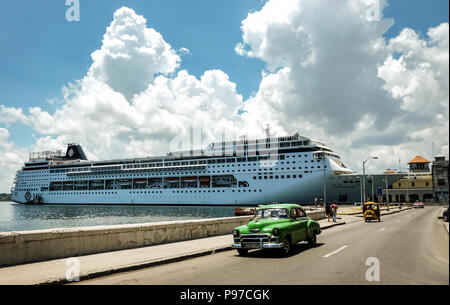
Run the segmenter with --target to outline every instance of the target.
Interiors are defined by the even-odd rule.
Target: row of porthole
[[[176,193],[197,193],[197,191],[193,190],[195,191],[176,191]],[[209,191],[211,190],[206,191],[204,190],[202,191],[198,191],[198,193],[204,193],[208,192],[209,193],[214,192],[212,193],[216,192],[215,190]],[[238,190],[238,192],[247,192],[247,190],[243,189],[244,190]],[[252,190],[249,190],[248,191],[248,192],[252,192]],[[235,190],[230,190],[233,192],[235,192]],[[260,192],[262,192],[261,188],[259,191]],[[217,192],[218,193],[220,193],[219,189]],[[222,192],[225,192],[225,190],[222,190]],[[255,192],[257,192],[257,190],[253,190]],[[175,193],[175,191],[172,192]]]
[[[171,174],[169,173],[166,173],[162,174],[155,174],[159,176],[164,175]],[[200,173],[202,172],[190,172],[187,174],[193,174]],[[91,175],[91,173],[87,173],[83,175]],[[62,176],[65,174],[57,174]],[[211,172],[213,173],[217,172],[216,171],[213,171]],[[264,168],[264,170],[269,170],[266,168]],[[250,172],[252,169],[251,169],[247,170]],[[124,175],[127,176],[133,176],[131,175]],[[281,168],[281,170],[284,170],[284,168]],[[287,168],[287,170],[290,170],[290,168]],[[293,167],[294,170],[297,168]],[[255,169],[252,170],[254,171],[256,171],[256,169]],[[302,169],[300,166],[299,169]],[[278,168],[274,169],[277,170],[278,170]],[[245,169],[242,171],[245,172]],[[261,169],[258,170],[261,171]],[[234,172],[234,170],[231,171]],[[240,170],[237,171],[240,172]],[[217,171],[218,172],[219,173],[220,171]],[[226,172],[224,171],[222,171],[222,172]],[[295,162],[294,160],[293,162]],[[320,168],[319,166],[318,168]],[[208,171],[210,172],[212,171]],[[44,180],[43,178],[42,180]]]
[[[136,177],[136,175],[121,175],[117,176],[98,176],[95,178],[105,178],[120,179],[124,177]],[[154,176],[167,176],[171,174],[181,174],[179,173],[163,173],[161,174],[154,174]],[[185,174],[206,174],[203,172],[189,172],[187,173],[182,173]],[[218,174],[219,173],[226,173],[224,172],[226,171],[217,171]],[[216,173],[216,171],[212,171],[207,174]],[[91,176],[91,174],[82,174],[86,176]],[[265,168],[264,167],[264,171],[266,171],[269,169]],[[296,170],[295,166],[291,169]],[[230,171],[233,173],[235,173],[235,171],[234,170]],[[254,169],[253,172],[256,172],[256,169]],[[274,170],[276,171],[279,169],[277,168]],[[300,166],[298,169],[302,169]],[[281,170],[284,170],[284,168],[281,168]],[[290,168],[285,169],[288,170],[290,170]],[[228,169],[226,172],[230,172]],[[251,170],[247,170],[250,172],[251,172]],[[153,177],[148,177],[150,178],[154,177],[152,176]],[[261,171],[261,169],[258,170]],[[240,172],[240,170],[237,171]],[[69,180],[71,179],[66,179]]]
[[[117,192],[91,192],[93,193],[81,192],[70,193],[68,192],[57,192],[55,193],[50,193],[50,195],[64,195],[68,194],[75,195],[90,195],[109,194],[117,194]],[[196,191],[171,191],[174,193],[211,193],[216,193],[216,191],[215,190],[211,191],[210,190],[206,191],[198,191],[194,190]],[[148,194],[153,193],[151,194],[158,193],[162,193],[162,191],[143,191],[141,192],[128,192],[131,194]],[[243,193],[244,192],[262,192],[261,188],[260,190],[253,189],[255,190],[242,190]],[[217,193],[218,193],[222,192],[219,190],[217,190]],[[223,193],[226,190],[222,190]],[[233,193],[236,190],[232,190]],[[238,190],[238,192],[241,192],[241,190]]]
[[[259,181],[260,180],[264,178],[264,179],[291,179],[291,175],[286,175],[286,177],[283,175],[277,176],[279,175],[272,176],[273,175],[269,176],[258,176]],[[292,175],[292,178],[295,179],[297,178],[297,175]],[[257,176],[253,176],[253,179],[256,180],[257,178]],[[302,175],[298,175],[298,178],[302,178]]]

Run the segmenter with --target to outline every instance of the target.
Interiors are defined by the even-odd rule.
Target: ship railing
[[[29,155],[29,161],[52,160],[58,158],[64,157],[65,156],[64,153],[60,150],[56,151],[52,151],[34,152],[30,152]]]
[[[184,169],[189,168],[193,169],[196,168],[200,169],[204,169],[208,166],[205,164],[199,164],[195,165],[184,165],[170,166],[150,167],[144,167],[132,168],[128,168],[122,167],[121,169],[125,171],[145,170],[151,170],[168,169],[172,169],[170,170],[177,169]]]

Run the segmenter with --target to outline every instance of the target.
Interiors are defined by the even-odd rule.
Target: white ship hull
[[[12,199],[19,203],[63,204],[156,205],[258,205],[276,202],[305,203],[312,203],[315,197],[322,198],[324,193],[324,183],[342,174],[351,172],[340,161],[338,156],[327,149],[313,145],[308,141],[294,143],[309,143],[287,150],[279,151],[275,160],[266,160],[259,151],[258,156],[204,156],[184,158],[164,157],[149,159],[122,160],[95,162],[84,160],[52,162],[37,161],[29,162],[17,173],[12,192]],[[328,199],[337,195],[330,191]]]

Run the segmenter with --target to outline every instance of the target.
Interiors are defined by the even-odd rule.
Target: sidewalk
[[[80,280],[121,272],[165,264],[187,259],[211,254],[223,251],[231,250],[231,245],[233,241],[232,234],[220,236],[152,246],[133,249],[110,252],[77,257],[80,269]],[[0,285],[60,284],[67,283],[66,276],[66,271],[72,269],[75,263],[71,260],[65,258],[48,261],[1,268],[0,269]],[[334,223],[325,219],[319,221],[322,230],[335,226],[353,222],[361,221],[361,218],[354,216],[339,216],[338,221]]]
[[[338,215],[342,216],[343,215],[355,215],[363,217],[362,216],[362,208],[360,207],[345,207],[339,210],[338,211]],[[382,215],[389,215],[395,213],[402,212],[400,211],[412,209],[412,207],[408,207],[404,206],[400,209],[396,206],[390,206],[390,208],[385,207],[381,207],[380,212],[381,210]]]

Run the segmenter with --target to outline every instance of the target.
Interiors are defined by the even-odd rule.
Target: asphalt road
[[[335,227],[325,230],[318,237],[318,246],[312,249],[305,243],[300,243],[294,246],[292,254],[287,257],[281,257],[275,252],[256,250],[249,252],[248,257],[240,257],[235,250],[151,268],[116,274],[104,277],[83,281],[77,284],[113,284],[117,285],[130,284],[191,285],[204,284],[232,285],[283,284],[438,284],[449,285],[449,236],[438,216],[440,207],[426,207],[422,209],[410,210],[383,217],[381,222],[358,222]]]

